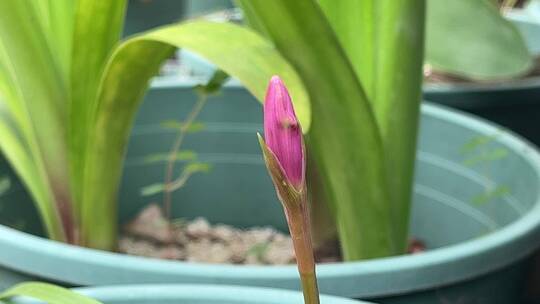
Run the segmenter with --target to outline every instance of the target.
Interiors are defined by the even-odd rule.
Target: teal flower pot
[[[75,292],[88,296],[105,304],[146,304],[150,303],[155,304],[187,303],[208,304],[296,304],[303,303],[303,295],[299,292],[282,290],[267,288],[260,288],[233,286],[195,285],[186,284],[182,285],[164,284],[166,285],[128,285],[79,288],[74,289]],[[321,304],[368,304],[370,303],[332,296],[320,295]],[[35,303],[34,301],[24,300],[15,300],[13,304],[26,304]]]
[[[187,0],[187,7],[188,15],[194,17],[200,16],[206,14],[221,10],[230,9],[234,7],[233,0]]]
[[[124,36],[126,36],[149,30],[153,28],[176,22],[186,18],[195,17],[221,10],[233,8],[232,0],[129,0],[127,10],[124,29]]]
[[[181,303],[220,304],[294,304],[303,303],[303,295],[299,292],[288,291],[266,288],[261,288],[230,286],[192,285],[130,285],[124,286],[92,287],[75,289],[74,290],[98,300],[106,304],[122,304],[126,303],[135,304],[144,304],[149,303],[158,304]],[[331,296],[323,296],[321,298],[321,304],[369,304],[369,303]]]
[[[187,16],[187,4],[185,0],[129,0],[128,3],[124,28],[124,36],[132,35],[156,27],[179,21]]]
[[[411,226],[411,235],[425,242],[429,250],[423,253],[363,261],[317,265],[321,293],[371,300],[380,303],[516,303],[522,294],[530,255],[540,246],[540,156],[529,144],[506,130],[471,116],[426,103],[422,109]],[[13,186],[0,199],[0,271],[0,284],[9,285],[17,281],[40,278],[70,285],[101,285],[147,283],[190,283],[262,286],[289,289],[300,289],[296,266],[256,266],[200,264],[144,258],[71,246],[42,238],[39,220],[28,196],[4,162],[0,167],[0,172],[11,177]],[[211,173],[197,175],[180,191],[174,194],[173,210],[174,216],[190,218],[203,215],[210,221],[245,227],[256,225],[271,225],[285,231],[286,226],[281,208],[263,164],[255,133],[261,130],[262,109],[252,96],[238,85],[231,84],[210,101],[199,117],[207,129],[186,138],[186,148],[198,151],[200,159],[213,164]],[[164,164],[148,164],[143,161],[149,154],[168,151],[175,132],[160,128],[159,122],[171,119],[183,119],[196,99],[190,84],[173,84],[160,81],[154,84],[141,108],[130,142],[120,195],[119,223],[125,223],[147,204],[161,199],[139,196],[140,187],[163,180]]]
[[[509,128],[540,146],[540,133],[537,128],[540,117],[540,76],[529,77],[529,78],[493,84],[466,83],[428,84],[424,84],[424,98],[430,101],[469,112],[492,121]],[[518,28],[523,35],[532,54],[540,57],[540,21],[525,12],[517,11],[509,13],[508,17]]]

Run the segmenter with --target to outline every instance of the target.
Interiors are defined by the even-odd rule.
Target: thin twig
[[[172,192],[181,187],[187,180],[191,174],[184,174],[173,184],[171,184],[174,167],[178,152],[186,135],[187,131],[199,114],[208,99],[208,95],[205,93],[199,93],[198,98],[187,118],[186,121],[181,124],[175,141],[171,149],[168,159],[165,171],[165,178],[164,196],[163,203],[165,216],[170,222],[171,216],[171,208]]]
[[[179,189],[184,186],[187,181],[193,174],[193,172],[188,172],[184,171],[177,179],[173,181],[168,184],[166,184],[166,187],[167,191],[172,192],[173,192]]]

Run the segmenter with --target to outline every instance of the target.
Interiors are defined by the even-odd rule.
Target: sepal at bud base
[[[273,152],[269,148],[260,134],[257,132],[258,139],[262,150],[265,163],[274,185],[280,200],[285,208],[293,208],[293,209],[303,203],[305,194],[305,186],[303,183],[299,189],[298,189],[289,181],[279,161]]]

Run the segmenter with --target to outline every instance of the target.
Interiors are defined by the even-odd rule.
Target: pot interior
[[[511,146],[500,139],[505,130],[489,128],[481,124],[473,126],[468,121],[460,123],[459,116],[428,106],[423,109],[419,139],[410,234],[425,243],[428,248],[437,248],[480,237],[504,227],[526,213],[536,201],[538,177],[530,165],[523,147]],[[259,103],[241,87],[230,86],[219,95],[210,100],[198,119],[205,124],[204,131],[187,135],[184,148],[197,152],[199,161],[211,163],[211,172],[194,175],[183,188],[173,194],[172,213],[179,218],[206,217],[210,222],[230,224],[239,227],[270,225],[286,231],[283,213],[263,163],[255,134],[261,131],[262,110]],[[120,194],[119,223],[126,223],[148,204],[161,202],[162,196],[144,197],[140,195],[141,187],[163,181],[165,163],[148,163],[147,158],[156,153],[166,153],[170,148],[175,134],[174,130],[160,127],[160,123],[169,120],[183,120],[196,98],[189,85],[171,86],[156,84],[148,94],[137,118],[130,142]],[[11,188],[0,197],[0,223],[42,236],[40,222],[28,196],[4,160],[0,162],[0,172],[11,180]]]

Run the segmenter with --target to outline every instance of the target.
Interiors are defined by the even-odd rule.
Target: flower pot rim
[[[73,246],[38,237],[0,225],[0,264],[22,272],[37,274],[45,278],[83,285],[131,283],[163,283],[167,282],[190,283],[203,282],[205,278],[211,277],[213,282],[234,283],[263,286],[269,282],[279,287],[298,281],[298,274],[295,265],[279,266],[265,266],[208,264],[161,260],[102,251]],[[362,285],[355,288],[362,288],[362,296],[376,296],[401,293],[431,287],[435,285],[440,286],[475,277],[497,270],[527,256],[539,246],[534,240],[540,239],[540,202],[539,185],[534,206],[522,217],[494,232],[478,238],[414,255],[406,255],[363,261],[326,264],[318,265],[317,270],[321,286],[330,282],[337,277],[348,279],[354,282],[363,277],[362,282],[390,280],[384,284]],[[499,134],[497,140],[526,159],[531,167],[540,175],[540,156],[533,146],[518,136],[506,131],[501,132],[500,127],[472,116],[439,106],[424,104],[422,108],[422,114],[470,128],[482,134]],[[334,286],[338,295],[356,296],[358,291],[346,286]],[[416,280],[409,280],[413,275]],[[25,262],[32,259],[33,263]],[[129,274],[122,274],[122,270]],[[476,267],[471,269],[470,264]],[[452,273],[446,270],[453,269]]]
[[[472,82],[460,83],[425,83],[423,86],[423,93],[429,94],[436,93],[454,92],[455,93],[472,93],[491,92],[510,91],[532,89],[536,89],[540,88],[540,76],[535,76],[522,79],[503,81],[495,83],[476,83]]]
[[[248,299],[252,296],[256,296],[258,303],[292,303],[291,300],[302,301],[302,295],[299,291],[285,290],[272,288],[250,287],[227,285],[180,284],[135,284],[131,285],[120,285],[76,288],[72,290],[104,302],[127,300],[133,301],[140,300],[154,300],[158,301],[163,300],[169,301],[180,300],[205,300],[217,303]],[[321,302],[329,304],[370,304],[367,302],[327,295],[321,295]]]

